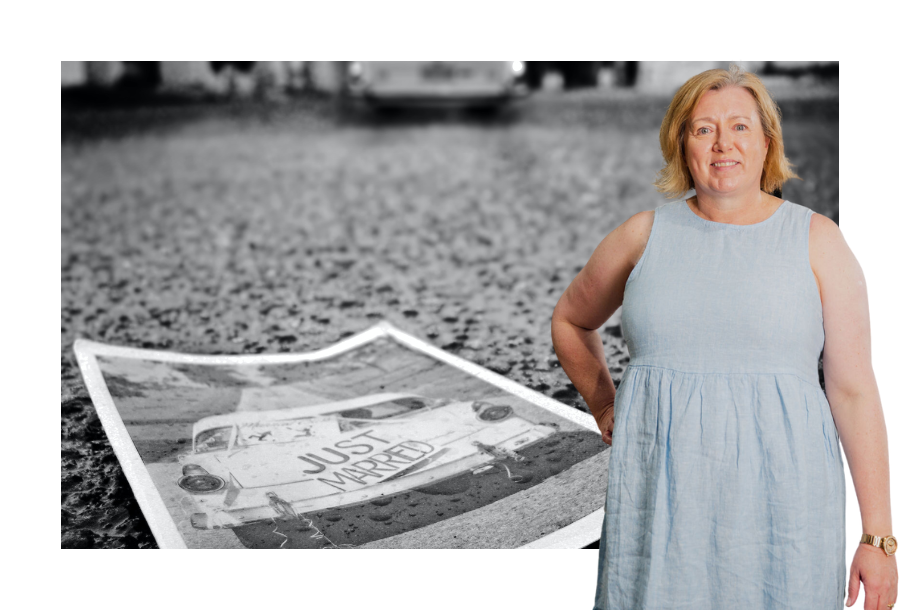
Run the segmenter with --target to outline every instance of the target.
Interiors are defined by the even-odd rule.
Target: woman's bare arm
[[[564,292],[553,313],[551,328],[553,345],[561,365],[577,390],[581,394],[601,428],[606,443],[612,444],[600,419],[606,420],[615,398],[615,388],[608,370],[600,337],[596,331],[622,303],[625,284],[630,273],[639,259],[648,240],[653,220],[654,211],[646,211],[634,215],[604,238],[597,247],[587,263]]]
[[[882,536],[893,533],[890,507],[888,445],[887,432],[881,403],[871,361],[871,337],[866,285],[862,270],[845,241],[837,225],[825,216],[813,213],[810,229],[810,262],[819,285],[824,317],[825,341],[823,360],[826,393],[852,476],[860,506],[863,532]]]

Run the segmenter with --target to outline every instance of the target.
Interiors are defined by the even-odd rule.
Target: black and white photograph
[[[603,444],[591,418],[481,368],[418,341],[383,323],[318,353],[278,356],[201,357],[79,342],[74,346],[94,402],[133,490],[141,487],[141,508],[159,545],[169,548],[580,548],[599,537],[606,466],[600,453]]]

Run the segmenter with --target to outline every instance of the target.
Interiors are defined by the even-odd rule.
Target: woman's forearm
[[[588,407],[595,416],[599,416],[601,408],[614,403],[616,390],[606,363],[602,342],[597,331],[582,328],[572,324],[559,317],[554,317],[551,324],[551,332],[554,349],[562,367],[575,387],[585,400]]]
[[[832,411],[843,448],[847,458],[860,508],[863,533],[881,536],[893,533],[890,505],[888,439],[882,408],[877,389],[852,396],[836,398],[832,403]]]

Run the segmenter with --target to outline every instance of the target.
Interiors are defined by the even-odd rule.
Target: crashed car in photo
[[[393,108],[415,106],[443,106],[466,107],[487,110],[495,110],[515,99],[524,97],[530,90],[525,79],[525,61],[502,61],[490,62],[468,61],[414,61],[398,62],[354,61],[347,63],[345,70],[345,90],[351,97],[364,101],[377,108]]]
[[[529,422],[501,399],[457,401],[397,393],[383,393],[311,406],[264,411],[243,411],[203,418],[193,425],[192,451],[179,457],[183,472],[176,484],[193,498],[195,510],[190,523],[197,529],[233,528],[266,520],[291,517],[363,503],[452,478],[460,474],[476,474],[492,467],[490,463],[523,461],[519,452],[557,433],[558,425]],[[506,466],[511,481],[516,482],[516,475]]]

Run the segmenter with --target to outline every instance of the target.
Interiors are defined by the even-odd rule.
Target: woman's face
[[[764,135],[754,98],[744,87],[729,86],[719,90],[710,90],[703,95],[690,118],[685,139],[685,157],[698,193],[709,196],[740,195],[759,191],[762,172],[769,141]]]

